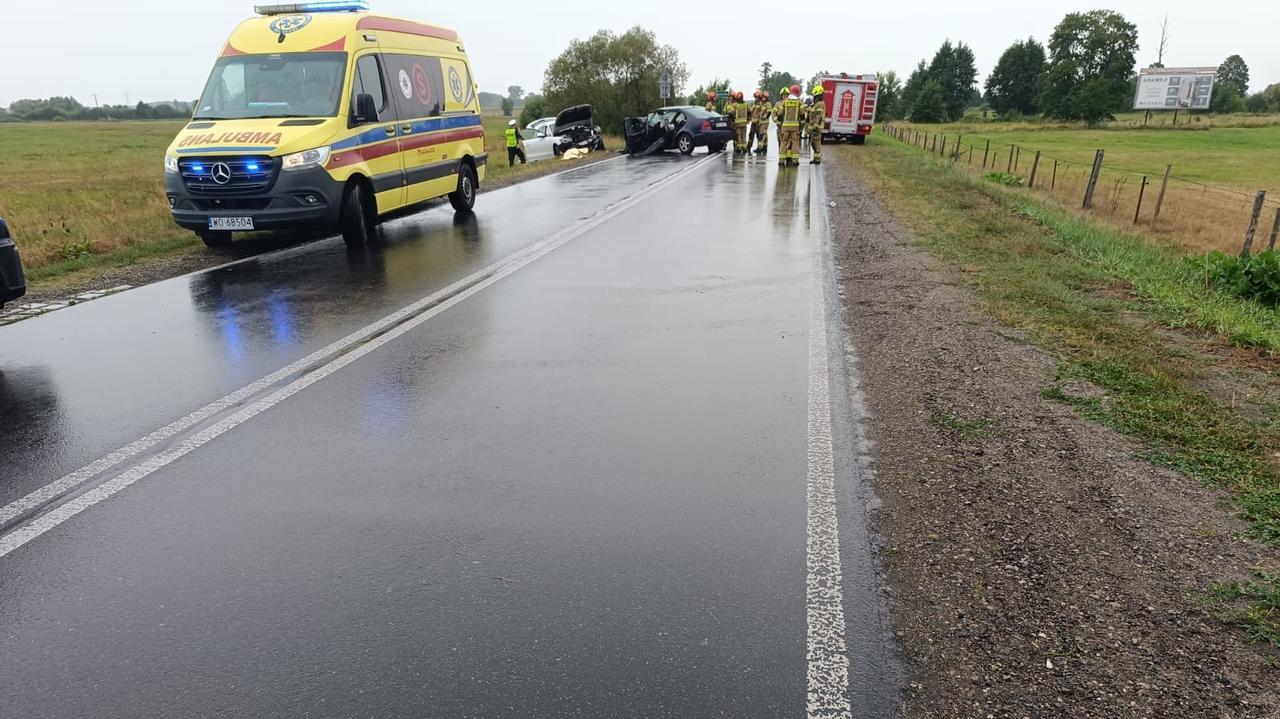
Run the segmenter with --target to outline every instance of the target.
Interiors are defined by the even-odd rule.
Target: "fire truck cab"
[[[877,75],[873,74],[850,75],[843,73],[838,75],[822,77],[820,81],[824,89],[823,100],[825,106],[826,120],[823,141],[847,140],[854,144],[863,144],[873,128],[876,114],[878,89]]]

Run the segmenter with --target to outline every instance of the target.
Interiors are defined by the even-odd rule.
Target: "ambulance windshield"
[[[206,120],[291,117],[336,117],[343,90],[346,61],[346,53],[331,53],[291,53],[267,55],[243,55],[222,57],[217,61],[193,118]]]

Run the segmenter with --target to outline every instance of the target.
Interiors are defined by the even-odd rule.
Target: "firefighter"
[[[758,109],[755,130],[756,145],[754,150],[756,154],[767,154],[769,125],[772,113],[772,108],[767,91],[759,90],[757,96],[757,103]]]
[[[517,126],[517,121],[511,118],[505,131],[506,146],[508,155],[509,167],[513,167],[516,159],[519,158],[521,165],[526,164],[527,160],[522,136]]]
[[[773,118],[775,122],[778,146],[781,147],[782,128],[780,123],[778,111],[782,102],[789,96],[789,89],[784,87],[779,90],[779,102],[773,106]]]
[[[812,103],[809,108],[807,125],[811,150],[811,157],[810,164],[820,164],[822,160],[822,136],[825,129],[826,113],[824,98],[824,87],[819,83],[812,89]]]
[[[728,118],[730,130],[734,129],[735,106],[736,108],[735,93],[732,91],[728,91],[728,98],[723,107],[721,114]],[[735,144],[735,154],[737,150],[737,146]]]
[[[793,85],[788,96],[775,107],[775,118],[780,126],[780,145],[779,166],[799,165],[798,137],[803,118],[803,106],[799,96],[800,89],[798,85]]]
[[[750,118],[751,108],[744,100],[744,92],[736,91],[733,96],[734,103],[732,116],[735,135],[735,154],[746,154],[748,146],[747,137],[747,132]]]
[[[712,113],[716,112],[715,100],[717,99],[717,94],[714,90],[707,92],[707,100],[705,108],[708,113]]]

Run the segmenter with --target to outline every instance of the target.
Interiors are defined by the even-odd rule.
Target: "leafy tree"
[[[1245,112],[1247,108],[1244,97],[1232,82],[1215,86],[1210,104],[1210,112],[1224,114]]]
[[[927,63],[922,59],[913,71],[909,76],[903,88],[902,95],[902,103],[901,107],[904,113],[909,113],[914,104],[917,97],[928,79],[928,72]]]
[[[1047,116],[1065,120],[1084,120],[1091,124],[1113,117],[1114,113],[1125,108],[1131,100],[1129,79],[1133,71],[1138,44],[1136,27],[1121,15],[1112,11],[1095,10],[1083,13],[1069,13],[1056,27],[1049,41],[1049,64],[1038,86],[1038,105]]]
[[[585,40],[576,40],[548,65],[544,78],[544,90],[551,107],[560,108],[586,103],[594,107],[599,124],[610,131],[621,132],[624,117],[645,114],[660,104],[659,78],[664,69],[669,73],[673,95],[680,96],[688,79],[688,72],[676,49],[668,45],[660,45],[654,33],[637,25],[620,36],[604,29]]]
[[[728,79],[715,78],[710,82],[700,86],[689,95],[686,101],[689,105],[704,106],[707,99],[707,93],[714,91],[717,95],[715,106],[719,112],[727,101],[731,83]]]
[[[944,122],[949,118],[946,92],[941,84],[936,80],[929,78],[918,93],[911,108],[911,120],[915,122],[928,123],[935,123]]]
[[[514,106],[512,98],[508,96],[509,97],[503,97],[501,101],[501,109],[504,116],[509,117],[513,116]]]
[[[905,114],[902,97],[903,89],[902,83],[895,71],[891,70],[883,73],[878,73],[878,82],[877,119],[883,121],[900,120]]]
[[[524,97],[525,93],[522,87],[517,85],[512,85],[507,88],[507,96],[512,102],[513,106],[521,101]]]
[[[1275,113],[1280,112],[1280,84],[1273,84],[1261,91],[1249,96],[1246,100],[1246,109],[1253,113]]]
[[[782,87],[789,88],[793,85],[799,85],[800,81],[790,72],[776,72],[770,62],[764,62],[761,67],[758,87],[769,92],[775,101],[781,99],[775,96]]]
[[[971,101],[976,81],[977,73],[973,51],[963,43],[952,44],[949,40],[943,43],[928,66],[927,74],[928,78],[937,82],[942,89],[947,110],[945,118],[953,121],[962,118]]]
[[[525,98],[525,102],[518,121],[521,127],[525,127],[533,121],[543,117],[549,116],[551,111],[547,98],[541,95],[531,94]]]
[[[985,83],[987,101],[995,112],[1001,115],[1017,113],[1028,115],[1035,114],[1037,110],[1036,99],[1037,83],[1046,63],[1044,47],[1031,37],[1024,41],[1015,43],[1005,50]]]
[[[1220,66],[1216,75],[1216,87],[1231,85],[1237,90],[1237,94],[1243,97],[1248,94],[1248,86],[1250,78],[1249,69],[1247,65],[1240,55],[1232,54]]]

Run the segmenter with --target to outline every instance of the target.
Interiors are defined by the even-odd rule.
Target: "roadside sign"
[[[660,98],[665,102],[671,95],[671,91],[670,76],[668,71],[664,69],[661,73],[659,81],[659,90]]]
[[[1137,110],[1186,110],[1191,109],[1204,110],[1209,109],[1217,67],[1196,67],[1192,68],[1147,68],[1140,71],[1133,107]]]

